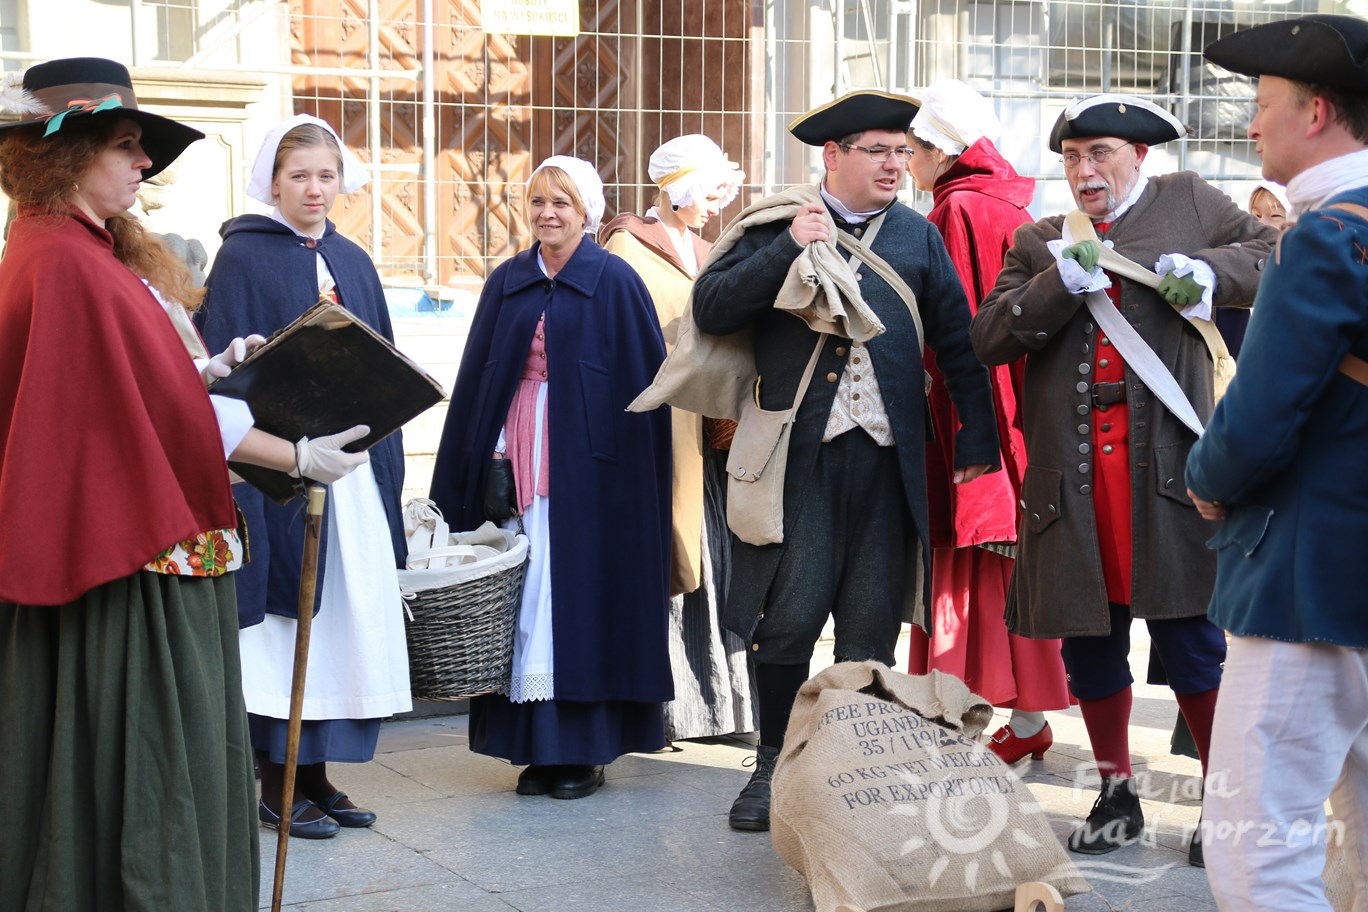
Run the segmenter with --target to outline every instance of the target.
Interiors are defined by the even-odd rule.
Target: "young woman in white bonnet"
[[[329,838],[341,827],[370,826],[376,815],[358,806],[329,779],[328,762],[366,762],[373,757],[382,718],[411,709],[402,605],[395,568],[405,553],[400,505],[404,466],[401,436],[397,432],[369,449],[370,463],[330,485],[319,571],[317,613],[313,623],[291,836]],[[239,335],[270,333],[288,324],[327,293],[392,342],[393,334],[380,282],[372,261],[360,247],[338,233],[327,216],[339,193],[355,192],[368,180],[364,169],[327,122],[302,113],[271,129],[257,155],[247,195],[274,208],[269,215],[244,215],[224,223],[222,245],[208,279],[208,296],[196,318],[211,350]],[[278,826],[303,536],[303,518],[298,502],[280,506],[244,483],[233,488],[249,528],[251,560],[238,575],[243,680],[251,737],[263,781],[259,814],[262,825]]]
[[[629,414],[625,408],[652,380],[664,356],[664,343],[649,294],[634,270],[593,240],[606,204],[596,167],[581,159],[554,155],[536,169],[527,183],[527,217],[536,242],[494,269],[486,281],[467,338],[434,469],[431,496],[453,528],[474,529],[485,521],[485,485],[495,459],[511,461],[519,510],[530,544],[507,692],[476,697],[471,704],[470,749],[523,766],[515,788],[519,795],[574,799],[590,796],[605,783],[605,766],[624,753],[656,750],[664,745],[662,704],[672,696],[667,644],[670,537],[670,424],[665,413]]]
[[[1260,180],[1252,191],[1246,209],[1262,223],[1281,230],[1289,224],[1290,205],[1284,187],[1272,181]],[[1252,310],[1247,308],[1222,307],[1213,309],[1212,319],[1220,331],[1232,356],[1238,358]],[[1178,721],[1182,723],[1181,713]]]
[[[1289,217],[1291,210],[1284,187],[1272,181],[1262,180],[1253,188],[1246,209],[1262,223],[1280,230],[1290,224]],[[1247,308],[1224,307],[1214,309],[1212,319],[1220,331],[1232,356],[1238,358],[1252,310]],[[1188,755],[1195,756],[1195,749]],[[1178,722],[1182,724],[1181,713]]]
[[[913,627],[909,670],[917,675],[935,669],[956,675],[996,707],[1012,708],[1012,718],[991,737],[988,747],[1009,764],[1026,756],[1040,757],[1052,745],[1052,733],[1043,711],[1068,708],[1070,699],[1058,640],[1031,640],[1009,634],[1003,619],[1016,539],[1017,502],[1026,466],[1019,405],[1024,363],[990,368],[1004,470],[961,485],[952,484],[953,453],[948,449],[957,421],[949,395],[932,359],[925,363],[934,380],[929,399],[937,436],[927,455],[933,553],[930,636]],[[1032,220],[1026,210],[1034,195],[1034,180],[1019,176],[994,145],[1001,129],[992,102],[959,80],[946,80],[927,87],[911,126],[909,170],[918,188],[934,194],[929,220],[940,229],[973,313],[993,286],[1016,227]]]
[[[1291,210],[1285,187],[1270,180],[1260,180],[1251,193],[1247,210],[1263,223],[1282,229],[1288,222],[1288,217]]]
[[[758,724],[746,643],[720,626],[719,614],[729,578],[730,536],[725,517],[725,464],[735,423],[673,409],[672,414],[673,444],[673,542],[671,576],[670,655],[676,698],[665,706],[666,735],[671,741],[755,730]],[[662,329],[680,316],[687,307],[693,281],[712,246],[697,233],[736,198],[745,173],[707,135],[691,134],[665,141],[650,157],[647,174],[659,189],[653,206],[642,216],[623,212],[600,232],[606,249],[626,260],[648,285]]]

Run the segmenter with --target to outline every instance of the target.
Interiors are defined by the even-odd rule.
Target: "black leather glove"
[[[499,523],[518,515],[516,492],[512,462],[506,458],[493,458],[491,462],[485,485],[484,510],[486,519]]]

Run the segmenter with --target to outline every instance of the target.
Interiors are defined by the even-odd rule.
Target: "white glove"
[[[1068,291],[1073,294],[1084,294],[1098,290],[1103,290],[1111,286],[1111,280],[1100,266],[1095,266],[1090,272],[1075,260],[1063,256],[1062,252],[1067,245],[1066,240],[1055,240],[1047,242],[1047,248],[1054,257],[1058,265],[1060,278]],[[1104,246],[1111,247],[1113,242],[1103,241]]]
[[[292,477],[304,477],[327,484],[334,482],[370,460],[367,452],[351,453],[343,450],[344,445],[360,439],[369,433],[369,426],[358,425],[339,433],[314,439],[303,437],[295,444],[297,464],[296,469],[289,473]]]
[[[238,337],[230,341],[224,351],[212,357],[201,370],[201,377],[206,386],[210,385],[213,381],[227,377],[233,369],[267,341],[262,335],[253,334],[244,338]]]

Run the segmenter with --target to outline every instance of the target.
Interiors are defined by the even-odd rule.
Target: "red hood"
[[[1020,176],[987,138],[981,138],[963,152],[947,172],[938,179],[933,189],[934,206],[940,206],[946,196],[954,192],[965,191],[975,192],[1000,199],[1025,210],[1034,197],[1035,179]]]

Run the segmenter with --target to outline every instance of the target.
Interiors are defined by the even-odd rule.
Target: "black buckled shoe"
[[[318,803],[318,807],[329,817],[336,821],[341,827],[362,828],[371,826],[377,819],[376,814],[369,810],[355,806],[348,798],[346,794],[340,791],[336,791],[325,801]]]
[[[1084,824],[1074,830],[1068,841],[1069,850],[1080,854],[1099,855],[1110,853],[1138,839],[1144,827],[1144,818],[1134,779],[1129,777],[1122,779],[1103,777],[1102,790]]]
[[[1197,826],[1192,835],[1188,848],[1188,862],[1190,866],[1201,868],[1205,869],[1204,855],[1204,851],[1202,843],[1202,818],[1200,815]]]
[[[577,799],[593,795],[605,782],[604,768],[600,765],[567,765],[560,768],[550,791],[551,797],[559,799]]]
[[[310,820],[300,820],[312,811],[322,812],[317,806],[304,798],[293,804],[290,820],[289,835],[293,837],[311,839],[325,839],[334,837],[340,830],[339,824],[325,815]],[[259,819],[262,825],[272,829],[279,829],[281,820],[280,816],[263,802],[259,800]]]
[[[527,796],[540,796],[549,794],[554,786],[557,776],[561,774],[562,767],[553,765],[529,765],[520,772],[515,790],[518,795]]]
[[[751,777],[731,806],[728,821],[732,829],[743,831],[768,831],[770,827],[771,781],[780,748],[758,744]]]

